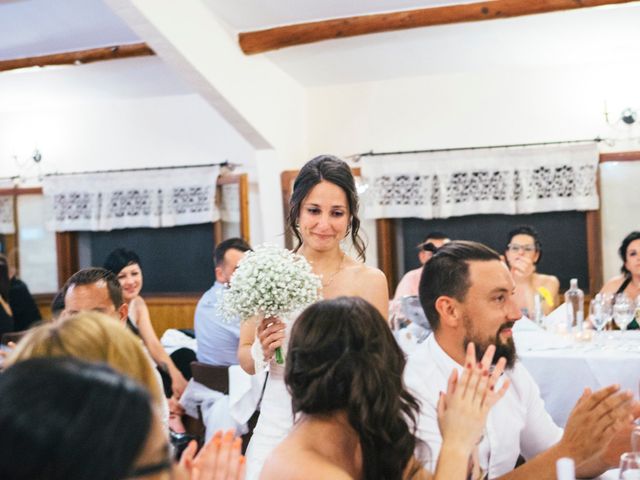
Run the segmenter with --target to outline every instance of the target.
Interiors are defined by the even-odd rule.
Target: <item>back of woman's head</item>
[[[341,188],[345,194],[351,218],[348,234],[350,233],[351,240],[359,258],[365,261],[365,243],[359,234],[360,220],[358,215],[359,203],[354,177],[348,164],[342,160],[332,155],[320,155],[307,162],[300,171],[294,182],[293,190],[289,204],[290,209],[287,221],[288,227],[295,236],[298,242],[298,248],[302,243],[302,237],[297,225],[300,214],[302,203],[316,185],[324,180]]]
[[[351,297],[340,297],[332,300],[321,301],[307,308],[296,321],[292,331],[286,367],[285,380],[291,394],[294,413],[313,415],[345,411],[350,424],[359,435],[363,456],[363,477],[369,479],[400,479],[404,468],[413,454],[416,443],[414,434],[418,403],[403,387],[402,376],[406,360],[383,317],[373,306],[361,298]]]
[[[110,271],[116,275],[118,275],[121,270],[128,265],[137,264],[141,267],[140,257],[134,251],[124,248],[117,248],[108,255],[104,263],[103,268]]]
[[[130,377],[145,386],[159,405],[163,401],[158,382],[149,360],[140,343],[139,339],[116,320],[106,315],[95,312],[82,312],[67,318],[40,325],[27,333],[21,340],[6,361],[7,366],[30,358],[69,356],[92,362],[102,362],[109,365],[115,370]]]
[[[119,480],[127,476],[143,447],[151,428],[152,414],[149,396],[137,383],[115,372],[105,365],[92,364],[68,358],[26,360],[7,369],[0,377],[0,479],[9,480]]]

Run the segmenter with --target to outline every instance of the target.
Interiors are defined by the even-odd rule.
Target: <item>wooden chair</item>
[[[228,367],[215,366],[195,361],[191,363],[192,377],[195,381],[204,385],[207,387],[227,395],[229,394],[229,382]],[[248,432],[242,436],[242,453],[244,454],[246,450],[259,416],[259,411],[255,411],[248,422]],[[204,425],[202,413],[198,406],[198,419],[196,425],[188,425],[188,428],[192,428],[197,429],[197,433],[193,432],[204,437]]]

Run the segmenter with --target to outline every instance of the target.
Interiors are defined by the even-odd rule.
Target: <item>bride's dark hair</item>
[[[345,411],[350,424],[359,436],[363,460],[363,479],[401,480],[416,447],[415,429],[419,406],[417,400],[405,389],[402,378],[406,361],[386,322],[377,309],[363,299],[355,297],[340,297],[335,299],[317,302],[306,309],[297,320],[292,330],[284,379],[291,394],[294,415],[301,413],[312,415]]]
[[[366,245],[359,233],[360,221],[358,214],[359,202],[354,178],[350,168],[346,162],[332,155],[320,155],[307,162],[301,169],[294,182],[293,191],[289,203],[289,214],[287,220],[288,227],[296,238],[298,244],[294,251],[299,249],[303,241],[297,224],[302,203],[313,188],[323,180],[336,185],[342,189],[346,196],[351,218],[347,235],[350,234],[352,243],[358,255],[363,261],[366,259],[365,254]]]

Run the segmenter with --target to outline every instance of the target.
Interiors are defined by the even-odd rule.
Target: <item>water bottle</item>
[[[574,278],[570,280],[570,288],[565,293],[565,302],[567,310],[567,331],[570,332],[574,330],[582,333],[584,316],[584,294],[582,290],[578,288],[578,280]]]
[[[573,459],[566,457],[564,457],[557,460],[556,465],[556,472],[557,480],[576,480],[575,473],[575,468]]]

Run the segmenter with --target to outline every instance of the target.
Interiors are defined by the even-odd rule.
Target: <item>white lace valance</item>
[[[598,209],[599,205],[596,183],[599,156],[596,143],[578,145],[488,149],[425,153],[384,155],[364,158],[362,168],[363,181],[369,186],[362,199],[364,218],[396,218],[415,217],[427,219],[478,214],[521,214],[550,211]]]
[[[47,228],[57,231],[105,231],[114,229],[148,227],[154,228],[203,223],[217,221],[220,215],[215,203],[216,182],[219,172],[218,166],[180,168],[137,171],[49,176],[43,180],[43,190],[47,205],[48,219]]]
[[[15,234],[14,211],[14,195],[0,195],[0,234]]]

